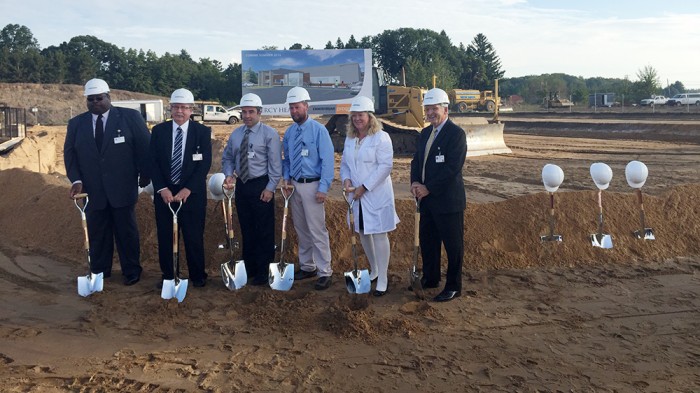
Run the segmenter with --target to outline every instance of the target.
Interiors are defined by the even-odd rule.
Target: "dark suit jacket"
[[[426,127],[422,130],[417,143],[417,147],[411,165],[411,183],[416,182],[423,183],[431,193],[421,201],[421,209],[426,208],[439,214],[463,211],[466,207],[466,197],[462,175],[462,170],[466,157],[467,148],[466,135],[463,129],[455,124],[449,118],[433,142],[430,150],[427,154],[428,159],[425,166],[426,182],[422,181],[421,177],[423,160],[426,155],[425,148],[433,126]],[[444,157],[444,163],[437,163],[435,158],[439,151]]]
[[[210,169],[212,160],[211,137],[211,128],[190,120],[188,127],[187,138],[185,142],[181,180],[178,189],[185,187],[189,189],[191,193],[203,195],[206,201],[206,177]],[[152,164],[151,169],[151,177],[155,191],[172,185],[170,181],[170,170],[172,155],[172,146],[173,140],[172,133],[173,121],[168,121],[153,127],[150,148]],[[201,161],[193,161],[193,155],[197,152],[203,155]]]
[[[64,161],[68,178],[72,182],[80,180],[83,184],[83,191],[89,194],[88,211],[105,208],[108,202],[115,209],[135,204],[138,197],[138,174],[147,177],[149,164],[148,153],[150,134],[140,113],[131,109],[111,107],[105,128],[103,143],[98,152],[94,137],[91,112],[85,112],[71,119],[68,124],[64,148]],[[115,143],[113,139],[120,135],[125,138],[124,143]]]

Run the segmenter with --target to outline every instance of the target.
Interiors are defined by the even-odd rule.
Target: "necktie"
[[[104,131],[103,116],[100,114],[97,119],[95,126],[95,140],[98,151],[100,151],[102,146],[104,134]]]
[[[424,160],[422,168],[422,179],[424,183],[425,181],[425,169],[426,163],[428,159],[430,149],[434,140],[436,132],[436,128],[433,128],[430,135],[425,147],[424,154]]]
[[[301,175],[302,167],[302,159],[301,155],[302,145],[302,129],[298,125],[294,140],[290,156],[291,168],[291,178],[295,179],[299,179]]]
[[[183,130],[178,126],[171,162],[171,180],[172,184],[179,184],[182,168],[182,159],[183,137]]]
[[[240,155],[239,167],[240,171],[239,178],[245,183],[249,178],[249,162],[248,158],[249,144],[249,135],[251,131],[250,129],[246,129],[239,149]]]

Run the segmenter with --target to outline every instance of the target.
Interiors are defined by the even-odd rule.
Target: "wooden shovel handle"
[[[82,199],[88,197],[88,194],[86,193],[78,193],[80,194],[75,194],[72,198],[77,200],[78,199]]]

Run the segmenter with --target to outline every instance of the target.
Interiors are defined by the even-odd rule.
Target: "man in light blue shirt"
[[[305,88],[295,86],[286,94],[291,116],[295,123],[286,130],[283,141],[284,158],[282,162],[284,183],[295,186],[295,193],[291,200],[291,208],[295,229],[298,236],[299,248],[300,270],[295,273],[295,281],[318,276],[314,289],[321,290],[326,289],[331,285],[332,279],[331,257],[328,233],[325,222],[325,208],[324,203],[334,175],[334,151],[331,139],[325,127],[316,121],[308,117],[308,102],[311,98]]]

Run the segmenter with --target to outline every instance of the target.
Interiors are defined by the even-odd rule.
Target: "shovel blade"
[[[354,294],[362,294],[369,293],[371,289],[371,282],[369,274],[369,271],[365,269],[366,270],[355,270],[348,272],[344,273],[346,286],[349,293]]]
[[[95,292],[101,292],[103,289],[103,273],[94,274],[94,273],[87,274],[89,275],[78,277],[77,281],[78,291],[80,296],[86,297],[90,295]]]
[[[557,242],[561,242],[563,241],[563,237],[560,235],[542,235],[541,237],[540,235],[541,242],[548,242],[552,241]]]
[[[613,248],[613,244],[611,235],[607,234],[591,234],[590,237],[592,246],[601,248],[605,249],[609,249]]]
[[[174,289],[174,293],[173,297],[174,297],[179,301],[177,302],[182,302],[185,298],[188,286],[188,280],[186,279],[181,279],[175,284]]]
[[[415,269],[409,269],[410,285],[412,290],[416,296],[420,299],[424,299],[424,291],[420,277],[418,273]]]
[[[245,286],[248,280],[246,268],[243,260],[237,260],[232,269],[231,261],[225,263],[221,265],[221,272],[224,284],[231,291],[239,289]]]
[[[174,279],[172,280],[163,280],[162,288],[161,293],[161,297],[166,300],[172,299],[174,297],[175,291],[175,281]]]
[[[640,230],[634,231],[634,236],[639,239],[648,240],[655,240],[655,236],[652,228],[645,228],[643,233],[642,234]]]
[[[269,279],[270,287],[274,290],[285,291],[290,290],[292,286],[294,281],[294,264],[278,263],[271,263],[269,266]]]

